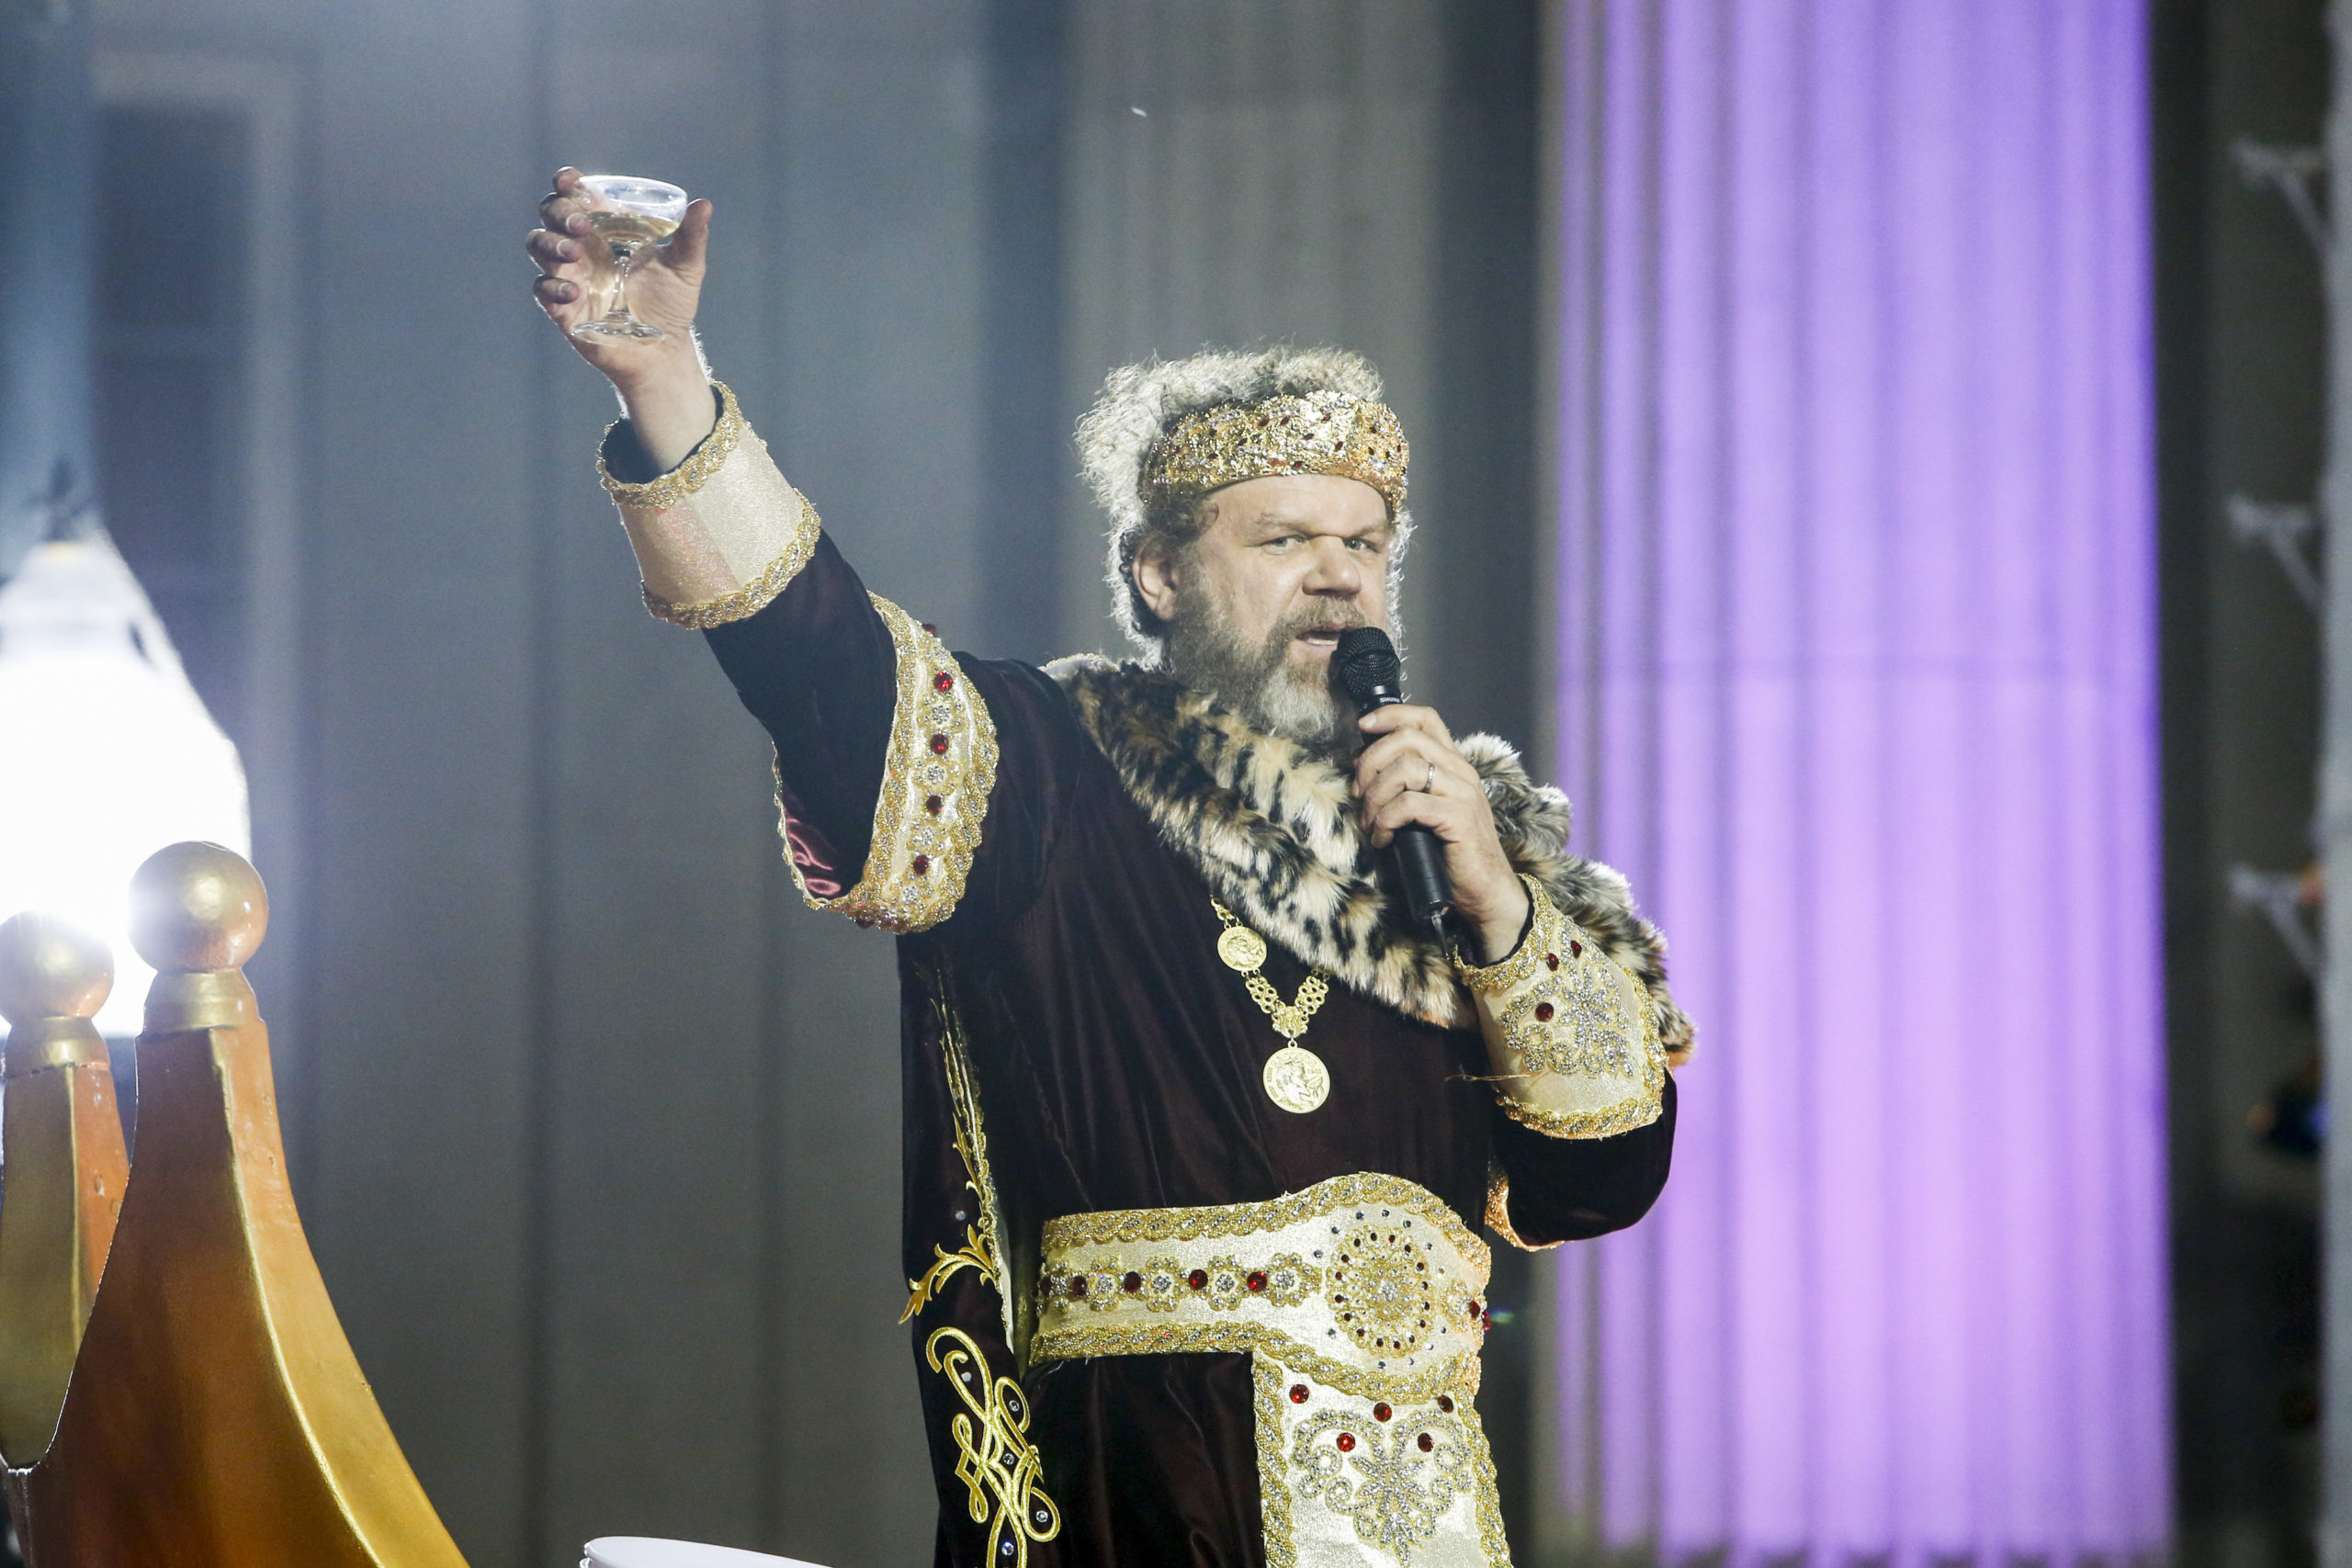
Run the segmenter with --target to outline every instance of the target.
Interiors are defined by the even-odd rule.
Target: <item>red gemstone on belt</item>
[[[1248,1289],[1253,1292],[1262,1292],[1267,1287],[1267,1275],[1262,1271],[1253,1270],[1247,1275],[1245,1281]]]
[[[1188,1276],[1188,1282],[1191,1288],[1196,1291],[1206,1289],[1208,1277],[1204,1269],[1194,1269]]]
[[[1309,1390],[1306,1384],[1299,1383],[1291,1386],[1288,1396],[1293,1404],[1304,1404],[1309,1399]]]
[[[1130,1271],[1125,1275],[1122,1282],[1125,1291],[1130,1293],[1138,1292],[1142,1287],[1143,1280],[1139,1272]]]
[[[1085,1276],[1080,1275],[1071,1277],[1069,1285],[1069,1293],[1074,1298],[1083,1298],[1088,1292],[1088,1281]]]
[[[1533,1010],[1535,1018],[1541,1021],[1550,1021],[1555,1015],[1554,1004],[1547,1002],[1538,1003]]]

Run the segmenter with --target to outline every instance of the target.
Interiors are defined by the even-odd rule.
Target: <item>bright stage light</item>
[[[193,689],[153,607],[112,543],[103,534],[38,545],[0,591],[0,918],[32,908],[67,919],[107,942],[115,955],[117,984],[96,1022],[111,1037],[137,1033],[151,971],[129,943],[128,887],[133,871],[154,851],[175,840],[208,840],[248,854],[250,840],[246,784],[237,752]]]

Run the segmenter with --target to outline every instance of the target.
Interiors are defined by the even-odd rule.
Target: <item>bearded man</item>
[[[698,355],[692,335],[711,210],[696,202],[669,246],[638,262],[630,299],[660,341],[569,340],[616,384],[628,415],[608,433],[601,459],[656,616],[703,632],[742,700],[774,738],[782,836],[805,901],[900,937],[908,1305],[938,1488],[941,1564],[1504,1564],[1509,1558],[1476,1401],[1488,1261],[1479,1225],[1522,1247],[1594,1235],[1639,1219],[1666,1179],[1675,1103],[1668,1060],[1690,1036],[1665,990],[1660,943],[1613,871],[1565,853],[1568,805],[1490,736],[1455,740],[1428,707],[1356,708],[1334,694],[1332,655],[1342,629],[1389,626],[1406,538],[1407,444],[1367,363],[1337,350],[1215,353],[1115,371],[1079,432],[1087,471],[1110,517],[1112,590],[1141,660],[1067,660],[1046,669],[951,654],[917,617],[865,590]],[[585,212],[597,199],[563,170],[529,240],[540,305],[568,331],[605,292]],[[1380,852],[1409,824],[1441,840],[1462,939],[1443,945],[1399,914]]]

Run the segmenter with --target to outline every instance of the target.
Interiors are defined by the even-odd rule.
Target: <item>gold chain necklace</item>
[[[1286,1043],[1269,1057],[1261,1073],[1261,1083],[1274,1104],[1295,1114],[1312,1111],[1323,1104],[1329,1091],[1329,1073],[1322,1059],[1297,1043],[1329,994],[1329,979],[1324,971],[1314,969],[1302,984],[1294,1000],[1286,1004],[1261,971],[1269,949],[1261,935],[1239,922],[1230,910],[1213,897],[1212,906],[1224,927],[1217,942],[1218,956],[1228,967],[1243,975],[1248,990]]]

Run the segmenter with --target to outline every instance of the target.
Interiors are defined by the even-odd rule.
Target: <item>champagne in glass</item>
[[[580,336],[657,339],[666,335],[662,330],[638,320],[628,308],[626,291],[633,258],[644,244],[660,243],[678,229],[689,200],[684,190],[665,183],[628,175],[583,175],[582,183],[609,204],[588,211],[593,231],[609,248],[616,265],[605,315],[578,323],[571,331]]]

